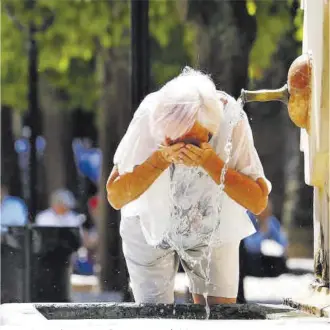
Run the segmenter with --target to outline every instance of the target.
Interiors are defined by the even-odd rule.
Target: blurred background
[[[2,0],[1,5],[1,272],[2,302],[27,301],[131,301],[131,297],[119,233],[120,214],[109,206],[106,199],[105,185],[112,166],[112,158],[138,104],[147,93],[157,90],[168,80],[177,75],[187,65],[210,73],[218,89],[223,90],[237,98],[242,89],[279,88],[286,83],[289,66],[301,52],[303,18],[298,0],[226,0],[152,0],[148,1],[74,0]],[[268,248],[270,257],[278,255],[279,245],[285,250],[285,268],[277,274],[248,275],[244,278],[245,298],[249,301],[281,301],[282,297],[299,292],[312,279],[313,265],[312,188],[305,185],[303,155],[300,151],[300,131],[289,119],[286,107],[279,102],[249,104],[245,107],[253,132],[256,146],[268,178],[272,183],[272,210],[268,216],[281,223],[277,233],[288,242],[269,237],[279,244]],[[184,274],[179,273],[176,284],[177,298],[181,301],[189,301]]]

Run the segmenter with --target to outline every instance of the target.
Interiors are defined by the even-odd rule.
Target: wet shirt
[[[172,165],[170,169],[170,181],[172,200],[170,214],[172,226],[167,236],[162,243],[162,247],[174,245],[181,248],[188,248],[200,244],[206,244],[209,239],[216,225],[216,222],[220,220],[214,207],[216,203],[211,187],[216,185],[206,172],[201,168],[189,168],[185,166],[178,166]]]

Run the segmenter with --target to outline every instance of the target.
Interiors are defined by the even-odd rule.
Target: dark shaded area
[[[1,109],[1,183],[7,186],[9,193],[15,196],[23,197],[22,193],[20,176],[20,172],[18,164],[18,158],[14,148],[14,143],[15,139],[13,129],[13,110],[6,106],[2,106]]]
[[[68,228],[39,227],[30,229],[33,243],[31,249],[31,271],[30,275],[31,287],[31,294],[30,298],[32,302],[70,302],[70,286],[71,263],[70,261],[72,253],[80,247],[81,243],[80,233],[78,228]],[[24,255],[26,251],[25,244],[25,236],[27,228],[21,227],[9,227],[7,233],[3,233],[1,237],[1,303],[18,302],[24,302],[24,294],[26,270]]]

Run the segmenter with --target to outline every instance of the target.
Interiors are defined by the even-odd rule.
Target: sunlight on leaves
[[[246,3],[246,5],[247,11],[250,16],[254,16],[256,14],[256,10],[257,8],[256,4],[254,0],[248,0]]]

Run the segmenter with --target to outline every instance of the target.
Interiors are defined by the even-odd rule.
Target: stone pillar
[[[302,297],[289,302],[290,305],[298,307],[321,316],[329,315],[330,297],[330,280],[329,276],[330,268],[330,193],[329,189],[330,179],[330,154],[329,150],[330,140],[329,124],[330,120],[329,87],[329,46],[329,23],[330,11],[329,4],[330,0],[302,0],[302,8],[304,11],[304,26],[303,53],[310,52],[313,59],[313,71],[314,79],[312,88],[313,92],[313,97],[310,120],[310,131],[301,130],[301,149],[304,153],[305,163],[305,183],[314,187],[314,208],[313,212],[314,222],[314,263],[315,281],[311,287],[310,295],[307,297]]]
[[[329,40],[330,36],[329,32],[330,8],[329,0],[323,1],[323,48],[322,52],[323,56],[322,61],[322,71],[321,82],[322,80],[320,107],[320,145],[319,156],[316,160],[316,166],[315,171],[320,176],[318,189],[320,214],[320,230],[319,235],[317,238],[318,244],[315,257],[316,275],[320,280],[320,284],[330,289],[330,203],[330,179],[329,181],[330,173],[329,161],[330,153],[330,135],[329,131],[330,127],[330,104],[329,100],[330,96],[329,90],[330,86],[329,79],[330,79],[329,70],[329,49],[330,45]]]
[[[305,183],[314,187],[314,249],[315,271],[318,286],[329,286],[329,247],[330,243],[329,228],[329,164],[328,160],[329,156],[329,0],[315,0],[312,5],[309,1],[303,0],[302,5],[304,12],[304,28],[303,53],[311,53],[313,60],[313,96],[310,119],[311,127],[308,134],[303,128],[301,131],[301,148],[304,153],[305,161]]]

